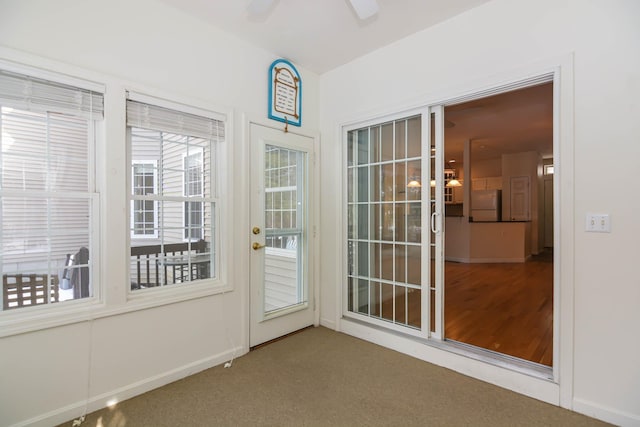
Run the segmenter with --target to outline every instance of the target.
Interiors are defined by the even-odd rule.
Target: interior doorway
[[[544,164],[553,164],[553,81],[543,83],[445,107],[444,166],[458,183],[448,192],[453,195],[445,200],[444,289],[444,336],[446,340],[455,341],[550,367],[553,360],[553,250],[549,236],[548,218],[553,218],[553,174],[545,180]]]

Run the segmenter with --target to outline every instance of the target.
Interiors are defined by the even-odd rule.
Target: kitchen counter
[[[530,238],[531,222],[468,222],[467,217],[445,217],[445,260],[469,263],[500,263],[523,262],[531,255],[531,243]]]

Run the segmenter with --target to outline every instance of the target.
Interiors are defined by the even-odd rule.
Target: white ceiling
[[[251,16],[246,9],[251,0],[158,0],[232,34],[252,45],[258,46],[313,72],[321,74],[386,45],[478,6],[491,0],[377,0],[380,13],[364,21],[359,20],[349,0],[275,0],[267,13],[261,16]],[[540,152],[545,157],[552,157],[552,85],[522,90],[448,107],[444,110],[446,120],[456,125],[445,130],[445,155],[447,160],[454,158],[461,164],[464,141],[472,139],[472,154],[475,160],[500,157],[501,154],[533,150]]]
[[[553,154],[553,84],[549,82],[544,84],[521,89],[446,107],[444,116],[450,127],[445,128],[445,160],[454,159],[459,165],[462,161],[465,140],[471,140],[471,155],[473,160],[481,160],[500,158],[502,154],[509,154],[536,150],[544,158],[551,158]]]
[[[490,0],[378,0],[379,13],[365,21],[358,19],[348,0],[276,0],[265,16],[249,16],[247,10],[248,0],[159,0],[235,35],[253,45],[259,46],[298,65],[320,74],[353,60],[365,54],[487,2]]]

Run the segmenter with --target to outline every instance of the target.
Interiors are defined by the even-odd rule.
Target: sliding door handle
[[[430,227],[433,234],[434,232],[434,234],[438,232],[438,229],[436,221],[438,214],[437,212],[433,212],[431,215],[430,222]]]

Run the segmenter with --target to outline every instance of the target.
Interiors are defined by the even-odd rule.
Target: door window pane
[[[266,145],[264,155],[265,226],[264,293],[263,311],[267,314],[307,301],[306,285],[303,279],[304,271],[303,263],[305,227],[305,195],[306,153],[272,145]],[[351,254],[348,259],[353,262],[355,258]],[[355,292],[360,295],[360,288]]]

